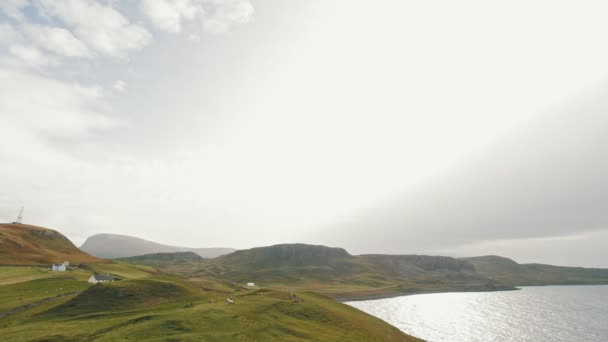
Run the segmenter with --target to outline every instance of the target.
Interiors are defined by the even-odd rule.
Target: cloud
[[[191,34],[188,36],[188,40],[192,42],[199,42],[201,38],[199,35],[195,34]]]
[[[0,86],[3,90],[0,94],[0,111],[1,115],[0,126],[13,128],[35,138],[41,140],[59,136],[63,139],[81,139],[94,130],[113,128],[117,123],[101,110],[104,96],[100,86],[96,85],[84,86],[80,84],[51,79],[24,69],[0,64]],[[15,46],[10,49],[25,54],[35,54],[35,49]]]
[[[130,23],[128,19],[110,5],[104,5],[92,0],[40,0],[39,8],[43,14],[60,20],[73,31],[74,35],[84,42],[89,48],[105,56],[116,58],[126,58],[130,51],[140,50],[151,42],[152,36],[143,26]]]
[[[38,25],[28,25],[24,27],[25,34],[35,43],[40,46],[61,56],[74,57],[92,57],[93,54],[84,43],[77,38],[69,31],[63,28],[42,26]]]
[[[183,21],[199,18],[201,20],[203,30],[212,33],[223,33],[229,31],[233,25],[246,23],[250,20],[254,12],[254,8],[249,0],[181,0],[177,1],[161,0],[142,0],[140,7],[141,12],[159,29],[172,33],[182,32]]]
[[[7,23],[2,23],[4,24],[0,24],[0,44],[7,45],[9,45],[16,42],[20,40],[21,38],[20,34],[13,28],[13,26]]]
[[[247,23],[252,17],[254,12],[254,8],[250,1],[246,0],[204,0],[204,5],[206,10],[202,18],[203,29],[208,32],[215,33],[223,33],[227,31],[235,24],[240,24]]]
[[[126,92],[127,84],[125,81],[121,80],[117,80],[113,85],[113,88],[119,92],[123,93]]]
[[[198,15],[204,12],[201,2],[196,0],[178,0],[174,1],[164,0],[142,0],[140,4],[140,9],[157,28],[172,33],[179,33],[182,29],[182,20],[192,20]]]
[[[19,45],[16,44],[9,47],[9,52],[23,62],[30,66],[38,67],[45,66],[51,66],[59,64],[56,59],[45,54],[38,49],[34,47]]]
[[[28,5],[28,0],[2,0],[0,3],[0,10],[4,12],[9,17],[18,20],[23,20],[24,16],[21,10]]]

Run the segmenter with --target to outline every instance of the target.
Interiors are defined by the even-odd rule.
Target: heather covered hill
[[[119,258],[136,256],[157,253],[193,252],[205,258],[211,258],[230,253],[235,251],[235,249],[229,248],[195,248],[172,246],[160,244],[152,241],[124,235],[110,234],[98,234],[90,237],[84,242],[80,249],[93,255],[104,258]]]
[[[60,262],[67,261],[73,264],[100,262],[104,260],[88,254],[80,250],[68,239],[63,235],[55,230],[24,224],[0,224],[0,265],[49,265],[55,262],[59,259]]]

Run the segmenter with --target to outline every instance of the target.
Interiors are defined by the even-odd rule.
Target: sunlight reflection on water
[[[519,291],[464,293],[425,294],[366,301],[348,302],[348,304],[387,321],[407,333],[433,342],[448,341],[452,342],[521,341],[560,342],[565,341],[608,342],[608,286],[550,286],[548,287],[524,287]]]

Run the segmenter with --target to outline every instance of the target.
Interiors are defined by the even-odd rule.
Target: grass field
[[[173,341],[380,341],[415,341],[388,324],[352,308],[322,296],[310,293],[298,293],[304,302],[293,302],[288,294],[272,291],[234,296],[235,304],[228,304],[221,298],[211,298],[177,297],[178,301],[137,309],[132,306],[107,312],[72,315],[56,315],[54,309],[25,319],[1,330],[3,338],[13,341],[105,341],[128,340]],[[79,299],[75,297],[62,305]]]
[[[34,267],[0,267],[0,279],[26,279],[37,275],[46,277],[0,286],[0,314],[48,298],[52,299],[0,319],[0,337],[8,341],[257,341],[420,341],[406,335],[385,322],[322,295],[306,291],[294,291],[301,301],[293,301],[291,293],[278,289],[253,289],[203,278],[196,278],[186,281],[177,277],[160,274],[155,268],[123,263],[87,265],[85,269],[60,274],[42,271]],[[124,280],[106,284],[91,285],[85,281],[92,270],[123,276]],[[226,302],[228,296],[234,300],[234,305]]]

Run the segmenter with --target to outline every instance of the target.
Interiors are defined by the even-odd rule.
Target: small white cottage
[[[62,264],[53,264],[51,270],[54,271],[59,272],[63,272],[67,271],[68,265],[69,267],[69,262],[66,261]]]
[[[115,279],[112,275],[108,274],[99,274],[95,273],[89,278],[88,282],[94,284],[108,282],[113,282]]]

